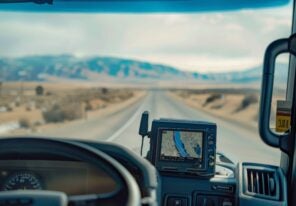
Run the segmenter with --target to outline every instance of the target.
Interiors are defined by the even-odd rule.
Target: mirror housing
[[[289,151],[288,138],[288,134],[277,134],[271,131],[270,126],[270,119],[271,107],[273,91],[274,78],[275,68],[275,64],[277,56],[284,53],[288,53],[294,55],[296,58],[296,34],[294,34],[289,37],[291,38],[280,39],[273,42],[268,46],[265,52],[263,68],[262,83],[260,105],[259,130],[260,135],[262,140],[268,145],[274,147],[280,148],[282,151],[287,152]]]

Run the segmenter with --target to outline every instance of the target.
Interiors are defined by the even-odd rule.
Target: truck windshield
[[[279,152],[263,144],[259,137],[257,123],[260,86],[264,51],[268,44],[275,39],[289,36],[291,32],[292,4],[283,7],[264,9],[188,14],[67,14],[0,12],[0,135],[4,137],[11,136],[44,136],[112,141],[123,145],[139,153],[141,139],[137,136],[141,112],[148,110],[152,119],[161,117],[208,121],[217,123],[217,149],[236,161],[253,161],[274,164],[278,164],[280,156]],[[287,83],[283,79],[282,86]],[[287,68],[287,62],[282,65]],[[285,94],[279,90],[279,95]]]

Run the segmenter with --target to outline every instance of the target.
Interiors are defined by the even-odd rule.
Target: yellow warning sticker
[[[276,118],[276,132],[285,132],[289,130],[291,123],[291,121],[290,123],[291,119],[290,116],[284,115],[277,115]]]
[[[276,132],[286,132],[290,129],[291,121],[291,103],[290,101],[286,101],[278,100],[277,103],[276,120]]]

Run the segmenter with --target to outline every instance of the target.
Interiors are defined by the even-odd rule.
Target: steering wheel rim
[[[141,204],[141,198],[140,191],[138,185],[132,175],[119,163],[114,159],[105,153],[89,146],[84,144],[73,142],[69,142],[65,140],[58,140],[53,138],[19,137],[15,137],[13,138],[5,138],[0,140],[0,157],[10,154],[20,155],[25,154],[31,154],[36,155],[44,153],[59,155],[79,160],[91,164],[96,167],[108,171],[113,171],[113,175],[109,174],[114,178],[117,174],[121,179],[123,184],[125,185],[126,189],[127,196],[125,205],[135,206]],[[99,202],[107,197],[103,195],[82,195],[78,196],[69,197],[67,204],[73,205],[80,203],[92,201]],[[39,193],[38,197],[41,195],[46,195],[44,190]],[[10,196],[16,191],[9,191],[7,194]],[[1,195],[0,191],[0,200],[6,195]],[[64,199],[63,194],[66,194],[61,192],[61,198]],[[34,194],[28,191],[29,195]],[[19,193],[15,193],[15,195],[19,195]],[[119,203],[122,205],[122,202]],[[35,191],[37,195],[37,191]]]

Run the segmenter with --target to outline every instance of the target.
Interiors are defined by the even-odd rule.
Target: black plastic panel
[[[203,205],[205,204],[200,204],[200,200],[207,198],[208,201],[212,200],[213,204],[207,204],[205,205],[222,206],[224,201],[229,200],[234,206],[235,204],[236,184],[236,180],[233,178],[216,178],[216,177],[209,179],[203,179],[183,177],[163,176],[162,174],[161,178],[162,184],[161,190],[162,198],[162,204],[160,205],[168,206],[168,198],[171,197],[188,198],[188,206],[194,206]],[[221,187],[220,189],[217,189],[217,185]]]
[[[282,171],[279,167],[261,164],[253,163],[240,163],[238,166],[237,170],[238,174],[237,173],[238,179],[238,195],[239,205],[242,206],[256,205],[257,206],[264,206],[268,205],[273,206],[282,206],[287,205],[287,184],[286,179]],[[279,200],[276,200],[276,198],[271,198],[265,197],[261,195],[252,194],[252,193],[245,191],[247,190],[246,179],[246,169],[263,170],[270,171],[274,171],[279,179],[278,184],[276,187],[278,187],[279,193]]]

